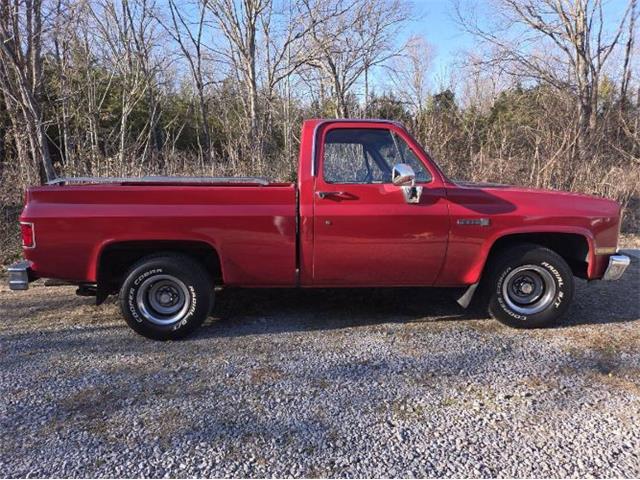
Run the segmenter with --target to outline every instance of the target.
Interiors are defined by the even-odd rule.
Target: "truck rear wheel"
[[[507,325],[520,328],[538,328],[548,326],[557,322],[567,310],[573,297],[574,284],[572,271],[563,258],[551,250],[534,244],[524,244],[512,248],[500,254],[491,267],[487,282],[489,312],[494,318]]]
[[[201,325],[209,314],[213,305],[213,286],[205,270],[190,257],[174,254],[161,254],[143,258],[130,269],[120,291],[120,307],[127,324],[138,333],[146,337],[157,340],[169,340],[181,338],[191,333]]]

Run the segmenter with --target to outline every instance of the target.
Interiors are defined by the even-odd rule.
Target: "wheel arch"
[[[103,302],[107,296],[117,291],[122,283],[125,274],[134,263],[147,256],[160,253],[187,255],[202,265],[208,273],[215,286],[224,283],[224,274],[222,264],[218,250],[210,243],[199,240],[184,240],[133,240],[111,241],[102,246],[96,255],[94,264],[97,289],[97,304]]]
[[[590,269],[593,264],[594,250],[594,242],[591,233],[580,229],[574,230],[551,230],[543,229],[541,230],[506,232],[498,236],[489,244],[482,269],[482,276],[492,260],[503,251],[516,245],[528,243],[539,245],[550,249],[562,257],[570,267],[574,276],[581,278],[589,278]]]

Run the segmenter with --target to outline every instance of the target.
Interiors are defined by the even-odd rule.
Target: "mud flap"
[[[457,299],[457,303],[463,308],[467,309],[471,302],[474,294],[479,285],[479,282],[473,284],[468,287],[463,295]]]

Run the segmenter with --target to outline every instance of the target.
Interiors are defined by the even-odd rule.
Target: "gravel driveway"
[[[517,331],[487,319],[477,319],[458,308],[445,291],[412,289],[392,290],[294,291],[226,291],[218,294],[217,317],[194,337],[182,342],[157,343],[136,335],[121,320],[114,300],[99,308],[92,305],[93,299],[76,297],[72,287],[35,287],[19,295],[0,287],[0,477],[279,476],[386,477],[390,476],[517,477],[640,477],[640,265],[637,257],[621,282],[580,283],[568,319],[557,329]]]

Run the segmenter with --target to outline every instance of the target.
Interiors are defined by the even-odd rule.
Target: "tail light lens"
[[[22,239],[22,244],[24,248],[35,248],[35,234],[34,227],[33,223],[25,222],[20,222],[21,233]]]

